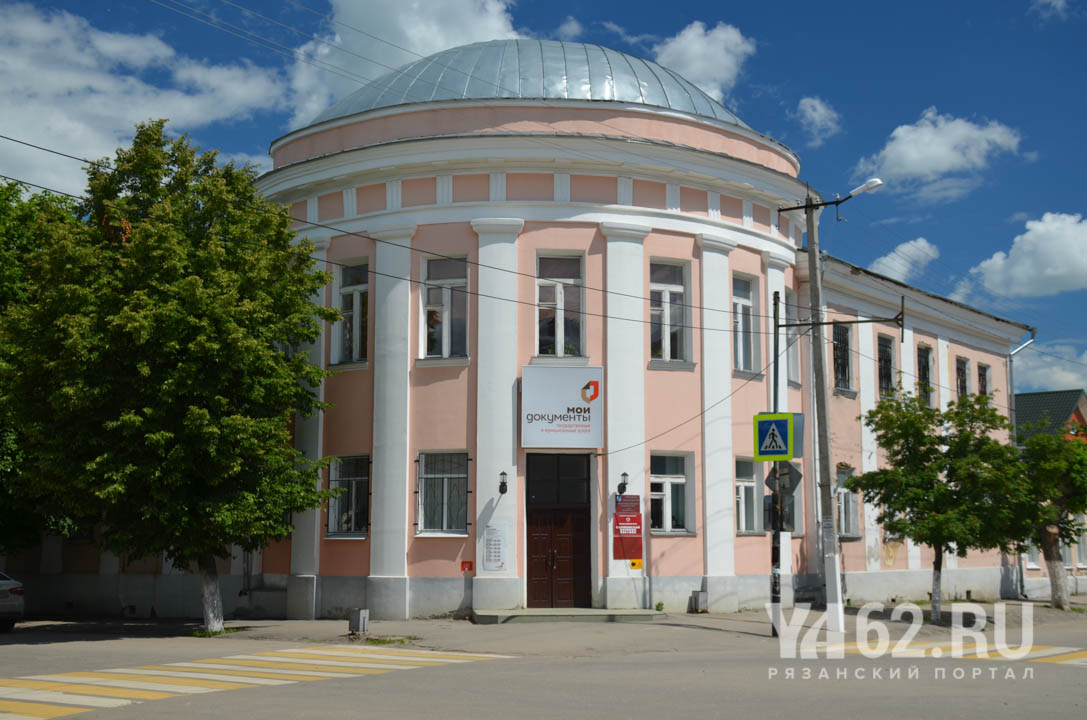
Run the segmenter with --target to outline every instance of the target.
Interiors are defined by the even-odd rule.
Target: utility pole
[[[816,423],[818,435],[818,470],[820,497],[822,549],[826,610],[828,617],[827,632],[844,633],[844,610],[841,596],[840,573],[840,558],[837,552],[837,536],[831,482],[835,476],[832,472],[825,353],[822,319],[823,298],[822,287],[822,271],[815,214],[816,205],[810,195],[806,196],[805,209],[808,243],[808,270],[810,294],[810,310],[812,321],[812,357]]]
[[[783,517],[780,464],[776,460],[772,465],[772,471],[777,481],[772,492],[772,508],[771,519],[772,523],[771,574],[772,637],[777,637],[781,619],[781,525]],[[773,348],[772,412],[779,413],[779,353],[780,335],[779,331],[780,317],[780,292],[775,290],[773,294],[773,321],[774,325]]]

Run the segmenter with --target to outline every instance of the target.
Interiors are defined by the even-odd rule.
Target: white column
[[[872,324],[863,322],[857,325],[857,358],[860,410],[862,418],[877,405],[878,394],[876,368],[874,334]],[[879,526],[877,521],[878,507],[864,500],[864,533],[866,570],[870,572],[879,571],[881,564]],[[862,420],[861,425],[861,473],[877,470],[877,444],[875,434]],[[862,321],[870,319],[863,315],[858,315],[857,319]]]
[[[290,573],[287,585],[287,618],[292,619],[314,619],[318,613],[316,583],[319,570],[320,524],[320,508],[313,508],[293,515],[294,527],[291,537]],[[309,461],[323,457],[323,413],[319,411],[310,417],[295,417],[295,446]],[[315,344],[304,348],[311,362],[321,367],[326,367],[324,335],[324,329]],[[315,247],[312,254],[318,261],[317,267],[321,267],[326,257],[329,241],[325,239],[315,240]],[[325,304],[323,287],[313,301],[320,304]],[[324,400],[325,387],[323,381],[317,392],[319,400]],[[319,476],[314,482],[319,490],[322,485],[322,480]]]
[[[554,173],[554,202],[570,202],[570,175],[567,173]]]
[[[410,286],[411,259],[410,244],[416,226],[406,225],[369,232],[376,240],[376,269],[380,274],[373,279],[374,337],[373,367],[374,381],[374,408],[372,463],[372,503],[370,576],[367,585],[367,603],[373,619],[406,619],[409,614],[409,600],[406,551],[408,534],[412,527],[409,501],[415,476],[415,465],[409,457],[410,407]]]
[[[522,604],[522,583],[517,574],[517,513],[519,505],[517,414],[518,401],[517,332],[518,291],[517,260],[517,237],[524,224],[522,219],[500,218],[482,218],[471,223],[479,238],[477,350],[474,360],[477,377],[477,415],[475,461],[475,576],[473,580],[472,603],[476,609],[514,608]],[[500,533],[505,542],[505,569],[487,570],[484,561],[485,542],[489,531]],[[509,488],[505,494],[499,494],[500,472],[507,472]]]
[[[914,344],[914,335],[912,326],[907,323],[903,333],[903,338],[900,345],[900,360],[899,364],[902,387],[905,394],[913,394],[916,386],[916,350]],[[907,567],[911,570],[919,570],[921,566],[921,546],[908,537],[906,541],[907,553]]]
[[[722,236],[700,234],[696,237],[701,246],[702,330],[702,372],[703,504],[704,516],[703,529],[706,584],[711,612],[729,612],[738,610],[738,600],[733,581],[724,579],[735,575],[734,541],[735,537],[735,498],[731,400],[732,369],[731,300],[731,275],[729,265],[729,253],[737,247],[735,242]]]
[[[765,327],[772,333],[773,300],[774,292],[778,292],[780,301],[779,316],[780,323],[786,323],[785,300],[785,269],[791,265],[789,261],[764,251],[763,255],[767,270],[766,297],[765,306],[770,317]],[[777,358],[778,376],[779,412],[790,412],[788,386],[788,333],[784,327],[778,330],[779,354]],[[791,575],[791,533],[783,532],[781,536],[781,571],[783,575]],[[768,357],[773,360],[773,338],[771,333],[768,337]],[[770,381],[767,386],[773,393],[773,375],[771,366],[769,373]],[[767,403],[773,403],[771,395]],[[787,605],[791,602],[783,597]],[[783,582],[783,594],[785,590]]]
[[[608,607],[644,607],[647,600],[644,570],[631,568],[628,560],[614,560],[611,529],[614,513],[614,496],[623,472],[629,473],[627,494],[638,494],[645,504],[643,514],[648,507],[645,459],[645,408],[644,387],[646,366],[644,332],[644,263],[642,242],[649,231],[649,227],[616,223],[602,223],[601,228],[607,240],[605,282],[606,294],[606,367],[605,388],[607,407],[606,445],[609,451],[631,446],[635,447],[607,458],[608,524],[606,531],[608,539],[608,575],[606,581],[606,602]],[[643,522],[643,531],[647,533],[648,522]]]
[[[955,390],[951,378],[951,360],[948,340],[943,337],[938,337],[937,342],[937,364],[938,362],[940,409],[946,411],[952,403],[953,394]],[[952,547],[945,552],[944,569],[957,569],[957,556]]]

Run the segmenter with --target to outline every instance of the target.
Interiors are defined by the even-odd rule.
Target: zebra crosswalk
[[[95,710],[120,707],[138,703],[228,690],[285,685],[348,677],[358,677],[505,658],[501,655],[445,652],[365,646],[326,645],[297,647],[181,662],[33,675],[14,678],[0,678],[0,720],[21,720],[27,718],[57,718]]]

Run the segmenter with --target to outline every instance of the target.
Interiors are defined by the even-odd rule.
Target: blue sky
[[[267,143],[309,119],[367,79],[422,55],[476,40],[517,36],[593,42],[656,60],[701,86],[756,129],[786,143],[802,157],[801,177],[826,196],[845,192],[869,175],[880,175],[886,187],[842,206],[845,223],[824,218],[820,239],[828,253],[1039,328],[1038,351],[1024,350],[1016,364],[1018,390],[1087,387],[1087,149],[1085,85],[1087,0],[994,0],[984,3],[917,2],[906,4],[845,2],[823,7],[801,2],[731,3],[598,0],[594,3],[475,0],[146,0],[0,2],[0,133],[89,158],[106,155],[130,139],[134,122],[153,117],[170,117],[172,129],[232,158],[266,164]],[[82,189],[80,164],[0,140],[0,173],[76,193]],[[260,46],[237,36],[249,32],[259,37]]]

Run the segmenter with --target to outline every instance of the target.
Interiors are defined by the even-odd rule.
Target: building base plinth
[[[401,576],[370,576],[367,581],[366,592],[367,604],[371,620],[404,620],[409,618],[409,578]]]
[[[523,607],[522,591],[523,582],[520,578],[500,577],[477,577],[472,580],[471,603],[472,609],[511,609]]]

